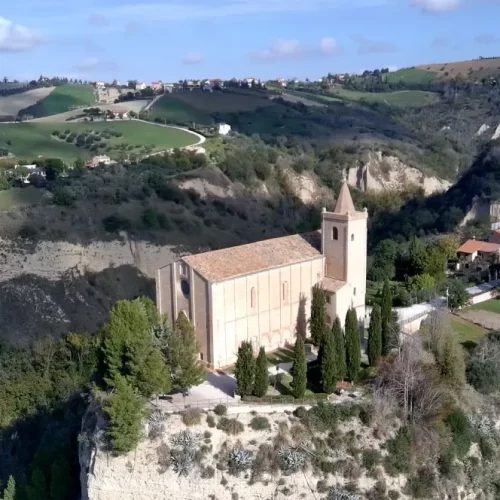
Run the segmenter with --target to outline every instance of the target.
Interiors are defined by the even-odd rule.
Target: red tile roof
[[[467,240],[463,245],[458,248],[457,253],[462,253],[471,254],[476,252],[493,253],[500,251],[500,244],[481,241],[475,240]]]

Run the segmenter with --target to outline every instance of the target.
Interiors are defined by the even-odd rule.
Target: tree
[[[295,343],[293,363],[291,373],[293,378],[290,384],[292,395],[296,398],[302,398],[305,393],[307,385],[307,363],[304,343],[301,339],[297,339]]]
[[[325,297],[324,290],[318,285],[314,285],[312,292],[311,310],[310,321],[310,327],[311,337],[315,345],[319,346],[321,345],[326,331],[325,312]]]
[[[427,265],[428,259],[428,255],[425,247],[417,237],[414,237],[410,243],[409,252],[409,272],[411,276],[416,275],[424,273]]]
[[[470,300],[470,296],[467,291],[465,285],[461,281],[454,279],[456,280],[451,281],[448,287],[447,294],[448,292],[448,306],[450,310],[454,311],[461,308],[467,306]]]
[[[348,379],[353,382],[357,380],[361,361],[361,350],[357,315],[355,310],[351,307],[346,314],[345,329],[346,356],[347,374]]]
[[[65,500],[69,497],[71,486],[71,474],[70,465],[67,459],[62,457],[55,460],[52,464],[51,469],[50,492],[50,500]]]
[[[433,245],[428,251],[427,261],[425,270],[425,274],[427,274],[434,278],[437,283],[445,279],[446,273],[446,267],[448,259],[442,248],[437,245]]]
[[[7,485],[3,493],[3,500],[15,500],[16,494],[16,484],[13,476],[10,476],[8,480]]]
[[[182,311],[178,316],[171,341],[171,349],[174,354],[171,366],[172,374],[172,379],[175,387],[188,390],[192,387],[200,384],[206,379],[206,372],[199,358],[200,345],[196,338],[194,326]]]
[[[392,305],[392,294],[389,281],[387,279],[384,283],[382,294],[381,311],[382,342],[382,354],[387,355],[390,351],[392,347],[390,343],[391,336],[390,325],[391,327]]]
[[[134,449],[139,441],[141,425],[141,420],[143,412],[143,402],[135,392],[130,383],[122,376],[117,376],[114,381],[114,392],[111,396],[105,410],[109,418],[108,436],[111,443],[113,454],[118,455],[126,453]]]
[[[255,372],[254,387],[253,394],[258,397],[262,397],[266,395],[269,384],[269,380],[268,365],[267,359],[264,347],[261,347],[258,355],[256,363]]]
[[[334,341],[333,332],[328,332],[325,336],[323,355],[321,361],[321,369],[323,389],[324,393],[331,394],[335,390],[338,377],[337,357],[336,355]]]
[[[408,278],[407,288],[411,292],[423,290],[428,290],[434,288],[436,285],[436,281],[431,274],[423,273],[425,274],[415,275]]]
[[[137,382],[137,386],[141,394],[147,397],[149,397],[154,394],[168,394],[171,390],[171,385],[169,369],[165,362],[161,352],[157,349],[152,349],[145,361],[144,365],[138,375]]]
[[[235,369],[235,375],[237,386],[237,394],[242,397],[251,395],[253,391],[254,386],[255,366],[255,362],[252,345],[250,341],[243,341],[238,349],[237,358]]]
[[[48,158],[38,166],[45,167],[46,175],[47,180],[52,181],[56,179],[60,174],[64,172],[65,166],[62,160],[57,158]]]
[[[367,352],[370,365],[375,366],[380,358],[382,351],[382,333],[381,310],[378,305],[374,305],[371,313],[368,331],[368,347]]]
[[[332,333],[334,345],[335,356],[335,361],[337,368],[337,375],[339,380],[344,380],[347,375],[346,360],[346,354],[344,334],[341,323],[340,318],[336,317],[333,323],[332,328]]]
[[[48,491],[46,479],[44,474],[42,470],[38,467],[34,467],[31,475],[31,479],[29,484],[26,489],[27,497],[28,500],[46,500],[48,496]]]
[[[74,162],[74,168],[76,169],[83,168],[85,167],[85,163],[83,159],[79,157]]]

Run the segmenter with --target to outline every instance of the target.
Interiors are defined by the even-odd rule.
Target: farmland
[[[272,105],[272,101],[264,97],[264,94],[250,91],[246,92],[209,92],[198,90],[172,93],[165,95],[155,103],[151,109],[150,114],[153,118],[165,119],[169,122],[176,123],[185,123],[194,122],[200,124],[209,125],[214,122],[212,115],[220,113],[244,112],[253,111],[258,108]]]
[[[19,159],[32,160],[37,157],[58,157],[69,163],[79,157],[85,159],[91,158],[94,154],[107,154],[112,158],[116,158],[123,152],[138,155],[148,152],[160,151],[172,148],[184,147],[196,143],[197,137],[186,131],[164,127],[136,121],[106,122],[53,124],[37,123],[6,124],[0,125],[0,148],[6,148]],[[84,136],[87,142],[78,140],[78,136]],[[86,138],[92,135],[92,143]]]
[[[34,117],[43,117],[62,113],[80,107],[92,105],[96,102],[94,92],[90,85],[82,85],[66,84],[56,88],[48,95],[35,104],[29,106],[22,110],[22,114],[26,115],[30,115]]]
[[[406,68],[391,72],[384,75],[384,81],[391,83],[395,83],[402,82],[410,84],[415,83],[427,83],[432,81],[436,79],[436,75],[434,72],[424,69],[411,67],[413,68]]]
[[[420,107],[432,104],[438,100],[437,94],[432,92],[416,91],[379,92],[379,93],[355,91],[341,88],[338,88],[331,92],[331,96],[337,96],[342,99],[353,101],[365,101],[371,103],[384,103],[391,106],[400,107]]]
[[[47,97],[54,89],[54,87],[43,87],[4,97],[0,95],[0,116],[12,117],[16,117],[19,111],[35,104],[39,101]]]
[[[485,59],[455,62],[423,65],[418,66],[417,69],[428,71],[435,73],[438,78],[454,78],[461,74],[462,77],[466,77],[472,74],[477,74],[478,77],[482,77],[491,74],[496,74],[500,73],[500,58],[493,58],[491,59]]]

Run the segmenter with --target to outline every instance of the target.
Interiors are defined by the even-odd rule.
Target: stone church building
[[[365,305],[367,254],[367,211],[356,212],[347,184],[343,183],[334,212],[322,211],[321,229],[312,233],[282,237],[184,257],[177,261],[158,270],[156,285],[159,312],[175,319],[183,311],[193,323],[201,346],[201,359],[217,369],[236,362],[237,349],[242,341],[251,341],[256,352],[261,345],[270,351],[294,342],[297,333],[307,329],[313,287],[318,284],[325,290],[327,298],[327,318],[330,322],[338,315],[343,324],[348,308],[354,307],[360,319],[365,319]]]

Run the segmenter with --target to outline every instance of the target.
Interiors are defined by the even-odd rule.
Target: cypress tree
[[[382,342],[382,354],[387,355],[392,348],[391,341],[391,334],[392,312],[392,294],[389,281],[386,280],[383,287],[381,309],[381,320]]]
[[[318,285],[314,285],[312,292],[311,310],[310,321],[310,331],[312,340],[316,346],[320,347],[324,338],[326,329],[325,316],[325,297],[324,290]]]
[[[8,480],[6,488],[4,491],[3,496],[3,500],[15,500],[16,494],[16,484],[13,476],[10,476]]]
[[[292,391],[292,395],[296,398],[303,398],[305,393],[307,384],[307,364],[305,352],[305,348],[303,340],[297,338],[294,349],[294,359],[291,373],[293,378],[290,385]]]
[[[338,373],[336,361],[336,355],[334,343],[333,332],[328,332],[325,337],[324,347],[321,367],[323,390],[325,393],[329,394],[333,393],[336,387],[336,383],[338,378]]]
[[[368,347],[367,352],[370,366],[375,366],[381,356],[382,348],[382,334],[381,311],[380,307],[378,305],[374,305],[371,314],[370,318],[370,322],[368,330]]]
[[[337,373],[339,380],[344,380],[347,375],[346,364],[346,356],[345,341],[341,323],[340,318],[336,317],[334,323],[333,321],[332,330],[334,344],[334,348],[336,359]]]
[[[50,492],[50,500],[66,500],[71,492],[71,473],[69,461],[63,458],[57,458],[52,464],[51,469]]]
[[[243,341],[238,349],[236,366],[235,367],[235,376],[237,384],[237,394],[242,397],[251,395],[254,387],[255,361],[251,342]]]
[[[261,347],[257,358],[255,370],[255,374],[254,387],[253,394],[258,397],[262,397],[266,395],[269,384],[269,378],[267,357],[266,356],[264,347]]]
[[[356,312],[352,307],[346,314],[345,329],[346,355],[347,375],[348,379],[353,382],[356,381],[359,372],[361,359],[361,349],[359,335],[358,322]]]

